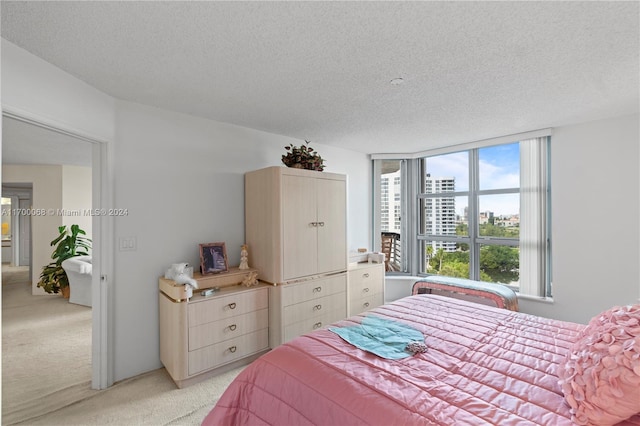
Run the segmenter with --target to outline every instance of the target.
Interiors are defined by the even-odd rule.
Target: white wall
[[[551,147],[553,283],[553,305],[521,299],[520,306],[523,311],[555,318],[586,323],[594,315],[613,306],[637,303],[640,293],[640,221],[639,131],[640,123],[638,114],[610,119],[556,128],[553,132]]]
[[[157,280],[170,264],[185,261],[197,267],[199,260],[198,243],[222,241],[226,244],[230,265],[238,265],[240,260],[240,247],[244,242],[244,172],[281,163],[280,158],[289,143],[299,144],[303,141],[254,130],[119,101],[117,109],[117,134],[114,146],[115,168],[115,207],[128,209],[129,215],[115,220],[115,235],[116,239],[134,237],[138,243],[136,251],[115,251],[115,318],[116,381],[160,366],[157,299]],[[349,243],[352,247],[369,246],[369,161],[366,155],[321,145],[313,144],[327,162],[326,172],[347,173],[349,177]]]
[[[64,165],[62,167],[62,205],[65,212],[70,212],[62,217],[62,225],[70,226],[74,224],[79,225],[81,229],[85,231],[88,238],[92,238],[92,216],[84,213],[92,208],[92,169],[88,167]]]
[[[2,183],[33,183],[32,208],[36,211],[43,211],[62,209],[62,166],[26,165],[7,165],[2,167]],[[44,290],[36,287],[42,267],[50,263],[52,250],[50,243],[58,235],[57,228],[62,225],[62,217],[54,214],[32,216],[31,221],[32,255],[31,259],[32,271],[32,293],[37,294],[44,294]]]

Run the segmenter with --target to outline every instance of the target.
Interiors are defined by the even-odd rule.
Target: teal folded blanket
[[[342,339],[359,348],[386,359],[401,359],[412,355],[413,353],[407,350],[407,345],[417,342],[424,343],[424,335],[416,329],[408,325],[375,316],[369,315],[364,318],[361,324],[353,326],[339,328],[330,326],[329,330],[339,335]]]

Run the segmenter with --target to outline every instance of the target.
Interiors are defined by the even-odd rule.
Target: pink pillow
[[[613,425],[640,412],[640,304],[623,307],[615,307],[592,318],[559,366],[559,382],[567,402],[571,406],[572,421],[581,425]]]

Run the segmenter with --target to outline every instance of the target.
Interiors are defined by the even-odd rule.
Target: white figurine
[[[241,246],[241,259],[239,267],[240,271],[241,270],[249,269],[248,260],[248,256],[247,245],[245,244]]]
[[[177,284],[182,285],[186,284],[190,286],[194,289],[198,289],[198,285],[197,281],[188,275],[187,270],[189,266],[188,263],[179,263],[175,264],[172,264],[170,268],[165,272],[165,278],[173,280]]]

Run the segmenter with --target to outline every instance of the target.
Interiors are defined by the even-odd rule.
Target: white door
[[[284,280],[289,280],[310,275],[317,273],[317,242],[316,183],[315,179],[307,177],[284,175],[282,178],[283,222],[283,274]]]
[[[317,188],[318,236],[318,273],[334,272],[347,269],[346,219],[346,182],[341,180],[317,179]]]

